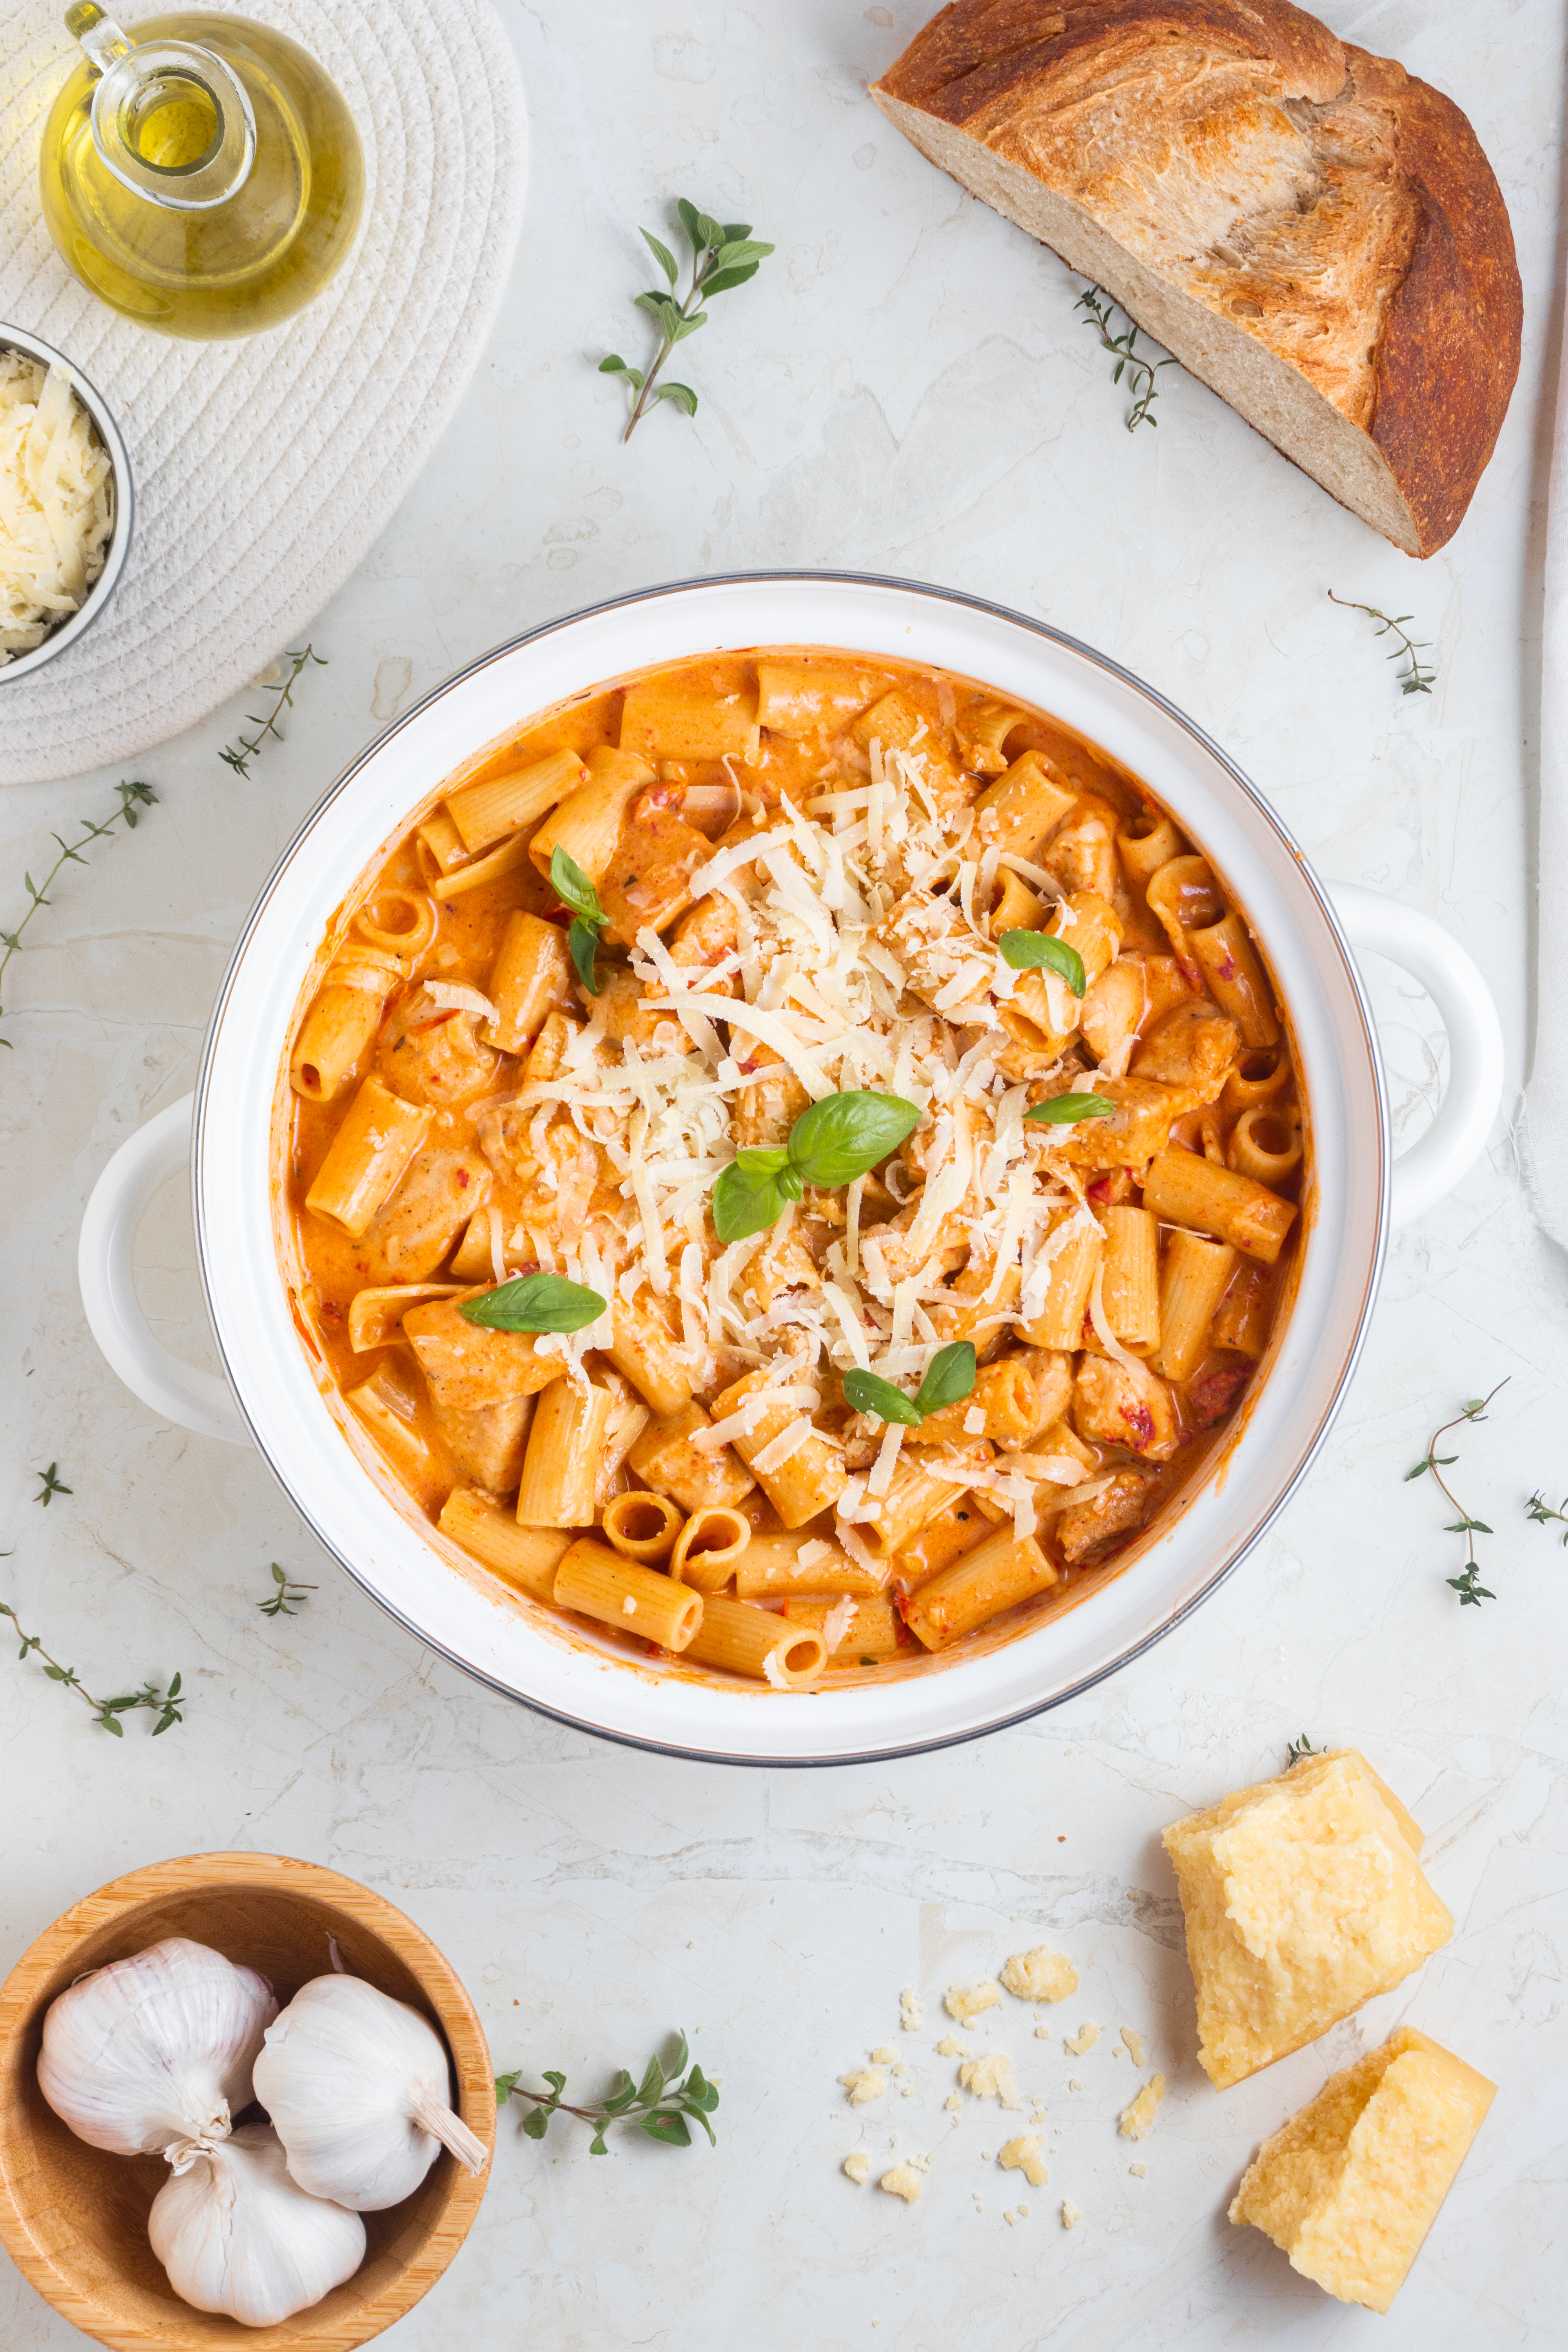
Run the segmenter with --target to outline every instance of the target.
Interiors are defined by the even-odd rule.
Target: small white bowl
[[[81,636],[106,605],[119,582],[131,549],[134,514],[134,489],[128,453],[121,431],[100,394],[68,357],[37,337],[0,320],[0,350],[14,350],[47,365],[59,365],[69,371],[74,391],[88,411],[110,463],[110,490],[113,519],[103,567],[78,610],[62,620],[36,647],[0,665],[0,686],[37,670]]]

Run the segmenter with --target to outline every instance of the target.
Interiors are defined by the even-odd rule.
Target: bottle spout
[[[64,21],[99,76],[90,110],[94,142],[104,166],[125,188],[159,206],[182,211],[205,211],[228,201],[246,184],[256,157],[256,123],[248,95],[233,69],[212,50],[175,39],[133,42],[94,0],[75,0]]]

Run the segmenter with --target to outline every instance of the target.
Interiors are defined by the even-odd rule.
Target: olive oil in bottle
[[[209,12],[157,15],[125,33],[91,0],[77,0],[65,20],[85,53],[55,102],[44,131],[39,176],[46,225],[68,266],[100,299],[146,328],[189,339],[232,339],[278,325],[310,301],[333,277],[352,246],[361,212],[364,174],[359,135],[339,89],[319,65],[292,39],[247,17]]]

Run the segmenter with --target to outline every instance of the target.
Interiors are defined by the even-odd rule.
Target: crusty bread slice
[[[1289,0],[958,0],[931,22],[870,93],[884,112],[933,163],[1109,291],[1136,322],[1332,495],[1411,555],[1431,554],[1456,530],[1497,439],[1518,371],[1521,303],[1508,213],[1468,122],[1451,102],[1392,63],[1345,45]]]

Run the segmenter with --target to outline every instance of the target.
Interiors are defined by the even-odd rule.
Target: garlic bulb
[[[221,2313],[254,2328],[276,2324],[319,2302],[361,2266],[366,2249],[365,2228],[358,2214],[306,2194],[289,2177],[280,2142],[268,2126],[247,2125],[205,2150],[186,2149],[153,2204],[148,2223],[151,2244],[178,2296],[199,2310]]]
[[[476,2175],[489,2159],[483,2142],[450,2110],[447,2053],[437,2034],[420,2013],[361,1979],[345,1974],[322,1977],[307,1983],[268,2032],[255,2067],[256,2095],[266,2106],[287,2152],[289,2170],[303,2189],[361,2211],[384,2210],[409,2196],[424,2178],[443,2143]]]
[[[37,2074],[44,2098],[77,2136],[95,2147],[122,2154],[160,2153],[185,2142],[206,2145],[228,2135],[231,2115],[250,2101],[252,2065],[279,2007],[264,1977],[190,1939],[173,1937],[82,1978],[55,2000],[46,2016]]]

